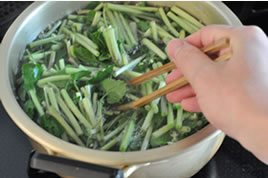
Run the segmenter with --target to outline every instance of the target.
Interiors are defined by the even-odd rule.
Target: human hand
[[[168,102],[181,102],[182,107],[186,110],[199,112],[201,110],[211,124],[220,129],[228,135],[236,139],[245,147],[256,155],[260,159],[268,164],[268,142],[267,138],[268,132],[268,41],[264,32],[259,28],[254,26],[234,27],[219,25],[212,25],[203,28],[194,34],[189,36],[184,40],[173,40],[168,44],[167,51],[170,58],[176,64],[177,68],[166,77],[166,84],[178,78],[183,74],[190,84],[172,92],[167,95]],[[216,63],[211,60],[203,53],[198,49],[224,37],[230,38],[230,49],[233,54],[229,61]],[[222,54],[227,51],[225,49],[219,53]]]

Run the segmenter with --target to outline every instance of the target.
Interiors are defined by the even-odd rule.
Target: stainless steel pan
[[[38,34],[49,24],[71,12],[86,5],[89,2],[54,2],[35,2],[22,13],[10,27],[2,42],[0,52],[1,56],[0,65],[0,92],[2,103],[14,122],[28,135],[35,149],[41,152],[81,161],[125,170],[125,175],[132,177],[146,178],[153,177],[190,177],[201,169],[210,159],[216,152],[223,141],[224,135],[221,131],[216,129],[211,125],[206,126],[204,129],[185,139],[174,144],[146,151],[126,152],[127,153],[115,152],[106,152],[84,148],[64,141],[50,134],[41,128],[28,117],[19,105],[14,94],[14,76],[18,69],[18,65],[27,44],[35,39]],[[168,6],[176,4],[201,20],[207,24],[227,24],[235,26],[240,26],[241,22],[222,2],[207,2],[203,1],[199,2],[155,2],[151,1],[150,3],[157,6]]]

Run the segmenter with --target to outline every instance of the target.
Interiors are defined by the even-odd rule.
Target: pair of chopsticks
[[[188,81],[183,77],[180,78],[159,89],[135,101],[131,103],[122,105],[116,108],[119,110],[121,110],[134,109],[143,106],[149,103],[155,99],[171,92],[188,84]],[[173,61],[168,63],[158,68],[148,72],[140,76],[129,81],[129,83],[133,85],[137,85],[142,83],[152,78],[160,75],[170,71],[177,68]],[[210,55],[228,47],[229,47],[229,39],[225,38],[219,40],[214,43],[204,47],[200,49],[200,50],[208,55]],[[216,62],[225,61],[229,59],[233,53],[230,51],[225,54],[218,57],[214,60]]]

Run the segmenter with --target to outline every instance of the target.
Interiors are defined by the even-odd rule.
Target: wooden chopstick
[[[168,93],[184,86],[189,83],[188,82],[184,77],[182,77],[178,79],[159,89],[155,91],[150,94],[143,97],[131,103],[122,105],[118,107],[117,106],[117,110],[121,110],[134,109],[145,105],[149,103],[155,99],[164,95],[168,94]],[[216,62],[225,61],[229,59],[232,55],[232,52],[230,51],[225,54],[220,56],[214,60]]]
[[[175,66],[174,62],[170,62],[156,69],[150,71],[140,76],[129,81],[129,83],[133,85],[137,85],[150,79],[160,75],[164,73],[168,72],[174,69],[176,69],[176,64]],[[207,54],[207,55],[212,54],[216,52],[229,46],[229,39],[225,38],[221,39],[212,44],[206,46],[202,48],[201,47],[201,51]]]

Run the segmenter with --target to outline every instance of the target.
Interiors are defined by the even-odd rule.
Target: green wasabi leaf
[[[89,26],[87,30],[88,34],[96,32],[98,29],[98,27],[96,26],[90,26],[90,28]]]
[[[25,101],[27,93],[28,92],[24,89],[23,85],[21,85],[18,90],[18,94],[19,98],[23,101]]]
[[[106,92],[107,96],[107,101],[109,104],[113,104],[117,103],[122,99],[125,94],[127,89],[126,84],[125,82],[121,80],[117,80],[110,78],[106,79],[101,83],[101,88]]]
[[[150,144],[153,146],[151,147],[155,147],[168,144],[168,141],[169,143],[172,139],[172,138],[168,132],[166,133],[165,134],[161,136],[156,138],[152,137],[150,141]]]
[[[95,84],[99,83],[105,79],[111,76],[113,71],[113,66],[111,66],[107,67],[104,71],[99,71],[96,76],[92,78],[89,80],[88,79],[88,84]]]
[[[71,77],[73,81],[74,85],[77,90],[79,90],[77,84],[77,80],[81,79],[83,77],[88,76],[92,73],[89,71],[81,71],[79,72],[78,72],[71,74]]]
[[[164,121],[166,120],[166,117],[162,117],[161,114],[155,114],[153,119],[152,120],[153,125],[155,129],[157,129],[163,125],[164,125]]]
[[[99,1],[94,1],[90,2],[87,6],[87,8],[91,10],[91,9],[95,9],[100,3]]]
[[[106,44],[105,41],[103,34],[104,33],[100,31],[96,31],[94,32],[89,34],[90,39],[99,47],[100,51],[101,54],[106,53],[104,54],[108,53],[108,49]]]
[[[34,114],[34,110],[35,108],[34,104],[31,99],[30,99],[26,101],[23,106],[24,111],[25,111],[30,118],[33,118]]]
[[[40,64],[26,63],[22,65],[22,77],[24,81],[24,87],[27,91],[35,88],[35,84],[40,78],[43,71],[43,67]]]
[[[66,56],[67,52],[68,51],[64,48],[63,48],[59,50],[57,50],[55,60],[58,61],[60,59],[64,58]]]
[[[82,78],[83,77],[88,76],[92,73],[89,71],[82,71],[78,72],[71,74],[72,80],[76,81]]]
[[[52,117],[52,116],[46,114],[44,115],[40,118],[40,123],[41,127],[48,131],[50,133],[58,137],[62,136],[61,135],[64,131],[63,127],[59,124],[57,120]]]
[[[139,21],[137,24],[139,29],[143,32],[147,31],[150,27],[150,24],[144,21]]]
[[[99,62],[93,54],[85,48],[83,47],[76,47],[72,48],[74,49],[74,55],[79,58],[84,65],[95,66],[95,67],[98,66]]]
[[[96,11],[92,10],[94,11],[90,11],[87,16],[86,18],[86,22],[89,24],[91,24],[93,20],[96,13]]]

